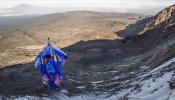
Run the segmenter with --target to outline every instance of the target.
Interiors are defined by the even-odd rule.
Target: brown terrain
[[[10,19],[11,19],[12,23],[11,28],[5,29],[7,28],[1,29],[0,35],[1,37],[0,41],[1,49],[0,47],[1,55],[0,53],[1,59],[0,58],[1,61],[0,66],[2,67],[10,64],[14,64],[22,62],[31,61],[33,60],[34,56],[35,55],[40,51],[46,42],[47,38],[50,37],[55,46],[60,48],[65,47],[80,41],[83,40],[83,41],[94,40],[106,39],[113,40],[118,38],[116,34],[114,34],[115,32],[120,30],[124,28],[124,27],[138,19],[139,15],[135,14],[131,14],[109,13],[102,13],[86,11],[79,11],[75,12],[69,12],[57,14],[45,15],[47,16],[33,17],[22,18],[20,17],[12,20],[11,18],[7,19],[3,18],[2,19],[2,24],[0,24],[1,27],[4,23],[8,25]],[[22,21],[18,20],[22,19]],[[32,58],[29,56],[33,56]],[[16,59],[13,58],[15,57]]]

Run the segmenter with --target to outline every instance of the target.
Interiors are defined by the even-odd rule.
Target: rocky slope
[[[147,30],[148,31],[152,29],[159,28],[166,28],[172,25],[174,25],[175,21],[175,13],[174,15],[175,9],[175,5],[173,5],[171,6],[166,8],[159,12],[157,15],[145,18],[145,19],[137,21],[137,22],[128,26],[126,30],[123,31],[125,32],[119,33],[123,36],[127,35],[131,36],[144,34]],[[123,33],[125,34],[122,34]]]
[[[116,34],[120,35],[121,37],[123,33],[124,38],[122,42],[125,44],[130,44],[134,43],[139,46],[144,48],[144,49],[149,51],[145,53],[146,55],[147,56],[143,65],[148,63],[147,61],[149,61],[149,62],[148,67],[151,63],[152,68],[156,62],[159,66],[159,64],[174,56],[174,40],[175,36],[174,34],[175,30],[174,29],[175,25],[174,24],[175,22],[173,21],[175,12],[174,9],[175,5],[171,5],[173,6],[168,7],[160,12],[156,15],[152,17],[151,18],[146,18],[137,22],[134,24],[131,25],[134,30],[136,30],[137,31],[133,31],[128,28],[119,32],[116,32]],[[142,24],[142,25],[138,25],[138,22],[142,22]],[[131,32],[129,33],[133,35],[127,35],[127,32]],[[141,26],[143,25],[147,25],[147,27],[143,27]],[[148,21],[147,19],[148,19],[150,20]],[[128,26],[129,28],[130,26],[130,25]],[[126,33],[126,34],[124,33],[125,31]],[[135,28],[133,27],[136,26]],[[147,21],[145,21],[146,19]],[[141,58],[143,58],[142,56]],[[152,60],[149,60],[150,59]]]
[[[65,100],[82,100],[80,99],[87,100],[129,100],[148,100],[146,99],[155,100],[173,100],[175,99],[175,95],[174,90],[170,90],[169,87],[168,82],[170,79],[173,73],[173,71],[175,64],[175,58],[169,60],[161,65],[156,67],[155,69],[149,71],[141,72],[138,74],[134,73],[130,74],[130,78],[126,80],[126,83],[124,84],[120,84],[120,86],[124,87],[126,87],[119,91],[116,91],[116,93],[110,94],[108,92],[100,93],[93,94],[93,93],[88,94],[84,94],[73,96],[67,96],[65,90],[60,93],[54,93],[52,96],[48,97],[42,97],[26,96],[12,97],[10,98],[23,99],[33,99],[31,98],[40,99],[45,99],[50,100],[54,99]],[[95,83],[96,85],[100,83],[100,81]],[[119,79],[123,77],[118,76],[118,80]]]

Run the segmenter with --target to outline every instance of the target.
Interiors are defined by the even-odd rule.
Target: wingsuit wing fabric
[[[41,54],[42,56],[42,52],[40,52],[37,56],[34,61],[35,67],[36,68],[41,68],[42,66],[42,61],[41,63],[42,58]]]
[[[62,80],[62,64],[65,59],[67,59],[67,54],[65,53],[61,50],[56,49],[54,48],[53,50],[57,60],[56,59],[56,63],[55,61],[57,68],[56,66],[57,70],[57,71],[59,75],[59,79]]]

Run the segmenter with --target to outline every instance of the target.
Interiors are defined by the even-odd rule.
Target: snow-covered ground
[[[60,93],[56,93],[51,96],[47,97],[35,97],[31,96],[19,97],[15,97],[12,99],[19,100],[23,100],[36,99],[41,100],[39,99],[54,100],[52,99],[57,100],[175,100],[175,90],[171,90],[169,87],[168,81],[169,81],[173,73],[173,70],[172,70],[174,66],[175,58],[174,58],[170,60],[152,70],[146,74],[139,76],[131,83],[129,83],[136,86],[134,87],[124,89],[110,96],[108,92],[99,95],[89,94],[85,94],[81,95],[73,96],[70,97],[65,95],[67,91],[65,90],[64,90]]]
[[[170,60],[161,65],[156,68],[152,70],[146,74],[140,77],[142,80],[140,81],[138,81],[139,87],[140,85],[139,89],[137,89],[133,91],[129,91],[127,97],[130,100],[175,100],[175,90],[171,90],[169,87],[168,81],[169,81],[173,73],[172,67],[173,68],[174,66],[175,65],[171,64],[175,62],[175,58],[174,58]],[[149,76],[151,77],[143,81],[143,79],[143,78]]]
[[[168,72],[170,73],[167,73],[161,77],[160,77],[156,79],[152,79],[152,78],[148,80],[143,81],[139,84],[143,86],[142,87],[141,86],[140,91],[137,91],[131,92],[131,94],[127,97],[131,99],[133,98],[134,99],[149,100],[167,100],[167,99],[169,100],[171,98],[173,100],[175,99],[175,92],[174,94],[172,89],[171,91],[169,88],[168,82],[170,79],[172,75],[172,72]],[[174,97],[174,99],[172,98],[170,97]]]

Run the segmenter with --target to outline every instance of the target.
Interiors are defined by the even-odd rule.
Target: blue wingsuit
[[[34,62],[35,66],[35,67],[40,69],[40,74],[42,82],[43,81],[49,81],[49,77],[48,79],[49,75],[53,74],[51,75],[55,76],[53,78],[54,81],[55,79],[57,83],[55,84],[60,84],[60,83],[62,79],[62,66],[64,62],[67,58],[67,54],[65,53],[61,50],[55,48],[48,42],[46,46],[47,47],[44,47],[42,51],[38,54]]]

